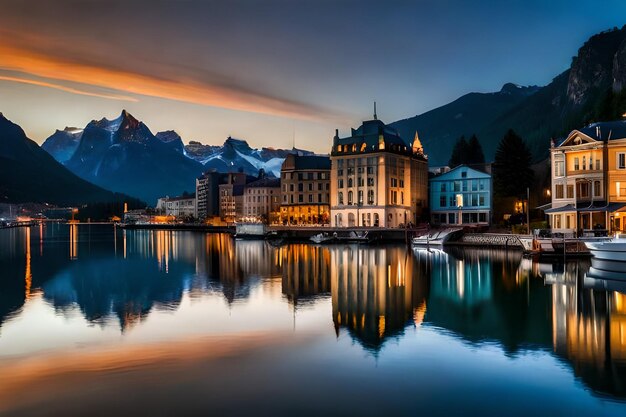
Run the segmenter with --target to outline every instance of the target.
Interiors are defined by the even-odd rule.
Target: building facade
[[[492,178],[488,172],[464,165],[460,165],[455,168],[430,179],[429,184],[430,196],[429,203],[431,214],[431,223],[437,225],[490,225],[492,216]]]
[[[330,219],[330,158],[326,156],[289,154],[286,158],[281,168],[281,194],[280,223],[285,224],[328,224]]]
[[[207,171],[196,179],[196,217],[201,220],[219,216],[219,183],[220,175],[215,171]]]
[[[221,219],[227,222],[233,222],[244,216],[244,188],[248,179],[245,173],[228,173],[225,179],[225,182],[219,185],[219,214]]]
[[[244,206],[243,208],[244,218],[249,221],[256,221],[268,223],[272,220],[276,220],[280,209],[280,196],[281,192],[280,183],[280,179],[276,178],[264,178],[246,184],[244,188]]]
[[[414,140],[409,144],[400,137],[396,130],[386,125],[375,117],[372,121],[366,121],[357,129],[352,129],[350,137],[340,138],[336,131],[331,152],[331,213],[332,225],[336,227],[400,227],[418,222],[427,206],[428,196],[428,175],[427,160],[416,132]]]
[[[196,199],[194,195],[190,196],[168,197],[158,198],[156,209],[162,214],[168,216],[173,216],[179,218],[191,217],[196,218]]]
[[[626,121],[595,123],[582,129],[572,131],[560,145],[551,145],[551,207],[545,211],[548,216],[552,231],[569,235],[584,236],[625,231],[626,208]]]

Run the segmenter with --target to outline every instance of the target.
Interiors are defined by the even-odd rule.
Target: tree
[[[495,156],[495,161],[493,167],[494,193],[499,197],[514,197],[522,199],[526,197],[526,189],[532,185],[534,174],[530,167],[532,159],[531,153],[528,147],[521,137],[516,134],[512,129],[509,129],[499,144]]]
[[[468,144],[464,136],[461,136],[455,144],[448,164],[450,168],[453,168],[464,163],[466,156],[468,152]]]
[[[478,164],[483,164],[485,160],[483,151],[479,141],[474,133],[468,142],[462,135],[454,146],[448,165],[452,168],[463,164],[467,165]]]
[[[485,164],[485,159],[482,147],[478,139],[475,134],[473,134],[467,144],[467,155],[465,163],[469,165],[474,164]]]

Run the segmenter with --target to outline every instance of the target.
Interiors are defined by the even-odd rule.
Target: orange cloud
[[[7,76],[0,75],[0,80],[15,82],[32,85],[40,86],[59,90],[75,94],[97,97],[108,99],[126,101],[135,102],[139,101],[137,99],[132,97],[120,95],[110,95],[90,92],[57,84],[23,78]]]
[[[320,109],[300,103],[270,97],[226,87],[204,84],[193,80],[179,81],[169,80],[123,70],[106,68],[73,61],[24,48],[19,48],[0,43],[0,69],[15,71],[51,80],[77,83],[115,90],[122,92],[168,99],[229,109],[305,119],[316,120],[322,117],[333,117]],[[78,94],[85,94],[83,90],[64,89]],[[53,83],[43,83],[45,87],[52,87]],[[20,78],[15,82],[25,82]]]

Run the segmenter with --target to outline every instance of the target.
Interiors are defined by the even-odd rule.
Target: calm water
[[[586,262],[535,264],[515,253],[473,250],[426,253],[408,250],[403,246],[319,246],[296,244],[275,247],[265,242],[236,241],[228,236],[183,232],[113,230],[112,226],[71,226],[50,224],[40,227],[0,230],[0,414],[13,415],[417,415],[626,415],[626,297],[617,287],[585,281]]]

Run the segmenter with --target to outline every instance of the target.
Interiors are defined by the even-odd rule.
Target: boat
[[[626,280],[626,238],[616,238],[610,240],[598,242],[587,242],[585,243],[592,255],[592,265],[586,275],[591,278],[611,280]]]
[[[586,245],[594,257],[594,258],[612,261],[619,261],[624,263],[624,271],[626,271],[626,238],[617,238],[615,239],[599,242],[585,242]]]
[[[372,238],[367,231],[360,232],[352,231],[346,236],[337,236],[337,240],[342,242],[353,243],[370,243],[372,240]]]
[[[439,230],[428,233],[424,235],[418,236],[412,239],[413,246],[442,246],[452,238],[457,236],[462,233],[463,228],[453,228],[451,229],[447,229]]]
[[[337,241],[337,234],[336,232],[332,234],[332,235],[326,232],[325,232],[314,235],[310,239],[311,241],[317,244],[331,243]]]

